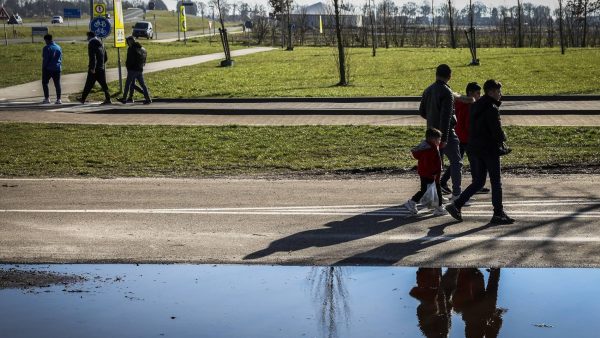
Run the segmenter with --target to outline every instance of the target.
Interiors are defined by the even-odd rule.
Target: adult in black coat
[[[89,59],[88,66],[88,71],[86,81],[81,98],[77,99],[82,103],[85,103],[86,99],[94,85],[96,81],[99,83],[105,96],[105,100],[101,104],[108,104],[112,103],[110,97],[106,80],[105,65],[108,60],[108,56],[102,41],[96,37],[95,33],[90,31],[91,32],[87,32],[88,44],[88,55]]]
[[[487,80],[483,87],[485,95],[472,105],[470,112],[469,139],[467,149],[467,153],[471,167],[473,181],[452,204],[447,205],[446,210],[456,219],[462,221],[461,209],[472,196],[484,186],[488,172],[490,177],[494,213],[490,223],[499,224],[512,224],[515,220],[509,217],[504,211],[502,201],[502,190],[500,165],[501,147],[507,139],[502,128],[499,110],[501,95],[501,83],[495,80]]]

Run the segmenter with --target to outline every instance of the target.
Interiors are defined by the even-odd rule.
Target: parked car
[[[137,37],[135,38],[141,37],[145,37],[149,39],[153,39],[153,28],[151,22],[143,21],[138,21],[133,27],[132,36]]]
[[[11,16],[8,21],[7,24],[13,24],[11,25],[19,24],[23,24],[23,20],[22,19],[19,15],[20,14],[15,14]]]
[[[63,17],[61,16],[53,16],[52,20],[51,21],[52,24],[62,24],[63,22]]]

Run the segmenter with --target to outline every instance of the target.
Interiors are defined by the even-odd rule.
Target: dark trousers
[[[419,203],[419,202],[425,193],[427,189],[428,185],[435,182],[437,193],[439,204],[440,207],[442,204],[442,195],[441,188],[439,180],[434,180],[429,178],[421,177],[420,178],[421,186],[419,191],[412,197],[412,199],[415,203]]]
[[[450,181],[451,173],[451,166],[448,166],[445,171],[441,178],[440,182],[442,186],[447,186],[449,179]],[[464,156],[466,148],[466,144],[462,143],[459,144],[460,157],[464,160]]]
[[[143,76],[143,72],[140,71],[128,70],[127,75],[126,81],[124,89],[123,98],[131,98],[133,95],[135,89],[142,92],[146,100],[150,100],[149,92],[147,87]],[[137,88],[135,84],[135,79],[140,83],[141,89]]]
[[[460,143],[458,138],[453,129],[451,132],[448,136],[447,142],[441,153],[442,154],[449,158],[450,166],[450,173],[452,181],[452,194],[456,196],[461,193],[461,186],[462,174],[463,160],[462,156],[460,152]]]
[[[500,164],[500,156],[496,155],[484,155],[474,154],[467,152],[467,153],[471,167],[472,179],[472,183],[465,189],[457,200],[455,200],[454,205],[459,209],[478,191],[485,185],[488,173],[490,178],[492,198],[492,202],[495,214],[503,212],[502,195],[501,173]]]
[[[105,70],[96,70],[94,74],[88,71],[86,81],[82,95],[82,99],[84,102],[97,80],[100,85],[105,95],[105,100],[110,100],[110,96],[107,85],[106,80],[106,75]]]
[[[61,98],[61,89],[60,80],[61,72],[59,71],[53,71],[45,70],[45,68],[42,72],[42,84],[44,95],[44,96],[47,100],[49,97],[49,87],[48,89],[49,80],[52,79],[55,87],[56,91],[57,100]]]

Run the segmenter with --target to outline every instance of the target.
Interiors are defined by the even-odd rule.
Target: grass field
[[[41,64],[42,60],[41,53],[44,43],[40,42],[36,44],[23,44],[4,46],[0,47],[0,75],[0,88],[42,79],[41,78]],[[207,38],[196,38],[191,40],[185,45],[181,43],[148,43],[142,39],[141,43],[148,50],[148,62],[164,60],[213,53],[222,52],[221,44],[214,42],[210,44]],[[82,72],[86,72],[88,59],[87,52],[87,44],[81,43],[59,43],[63,50],[63,74]],[[109,57],[108,68],[117,67],[117,49],[107,44],[107,50]],[[123,67],[125,61],[126,49],[122,49],[121,57]],[[242,48],[237,45],[231,45],[231,49]],[[5,63],[4,60],[11,60]]]
[[[24,22],[48,27],[49,33],[56,36],[69,37],[84,36],[89,29],[87,24],[75,23],[71,18],[69,22],[65,18],[63,24],[51,24],[51,17],[33,19],[31,18],[24,19]],[[154,30],[158,32],[160,38],[160,32],[176,32],[178,23],[177,15],[175,12],[163,11],[147,11],[144,19],[153,23]],[[189,31],[197,31],[205,28],[208,32],[208,19],[190,15],[187,15],[186,22]],[[14,29],[17,38],[31,38],[31,27],[18,25],[15,25]],[[125,32],[129,35],[135,22],[125,22]],[[12,25],[7,25],[6,31],[9,38],[13,38],[13,29]],[[41,40],[41,36],[36,36],[35,40]],[[83,15],[82,20],[90,17]],[[227,23],[230,24],[240,24],[238,23]],[[111,36],[108,40],[112,40]],[[145,20],[141,18],[140,21]]]
[[[0,123],[0,176],[91,177],[202,177],[222,175],[246,175],[309,174],[375,172],[401,173],[414,167],[416,163],[408,150],[420,141],[423,131],[421,127],[323,126],[279,127],[257,127],[235,126],[212,127],[170,126],[116,126]],[[597,149],[597,141],[600,137],[600,129],[593,127],[506,127],[509,143],[515,151],[503,158],[503,168],[537,167],[546,166],[583,167],[600,165],[600,153]]]
[[[217,68],[211,63],[148,74],[147,79],[153,86],[153,96],[174,98],[199,97],[283,97],[287,96],[304,97],[343,97],[421,95],[424,88],[434,81],[435,67],[441,63],[448,63],[453,69],[453,78],[450,83],[453,89],[462,92],[469,81],[483,83],[486,79],[493,78],[503,81],[505,94],[519,95],[534,94],[546,95],[565,94],[600,94],[600,49],[569,49],[566,55],[561,55],[558,49],[479,49],[482,66],[474,67],[467,66],[471,56],[467,49],[379,49],[376,57],[371,57],[371,49],[350,49],[351,85],[346,87],[334,86],[339,81],[332,48],[297,47],[291,52],[280,50],[252,55],[237,59],[234,68]]]

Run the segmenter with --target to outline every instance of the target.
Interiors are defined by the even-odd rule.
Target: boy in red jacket
[[[442,135],[438,129],[430,128],[426,132],[425,139],[417,146],[411,150],[413,157],[418,160],[417,169],[421,183],[421,189],[410,199],[403,205],[413,214],[418,214],[417,204],[421,199],[427,190],[428,185],[435,182],[438,199],[438,205],[434,210],[433,215],[438,216],[448,214],[442,206],[442,194],[440,185],[441,165],[441,159],[439,151],[439,147]]]

